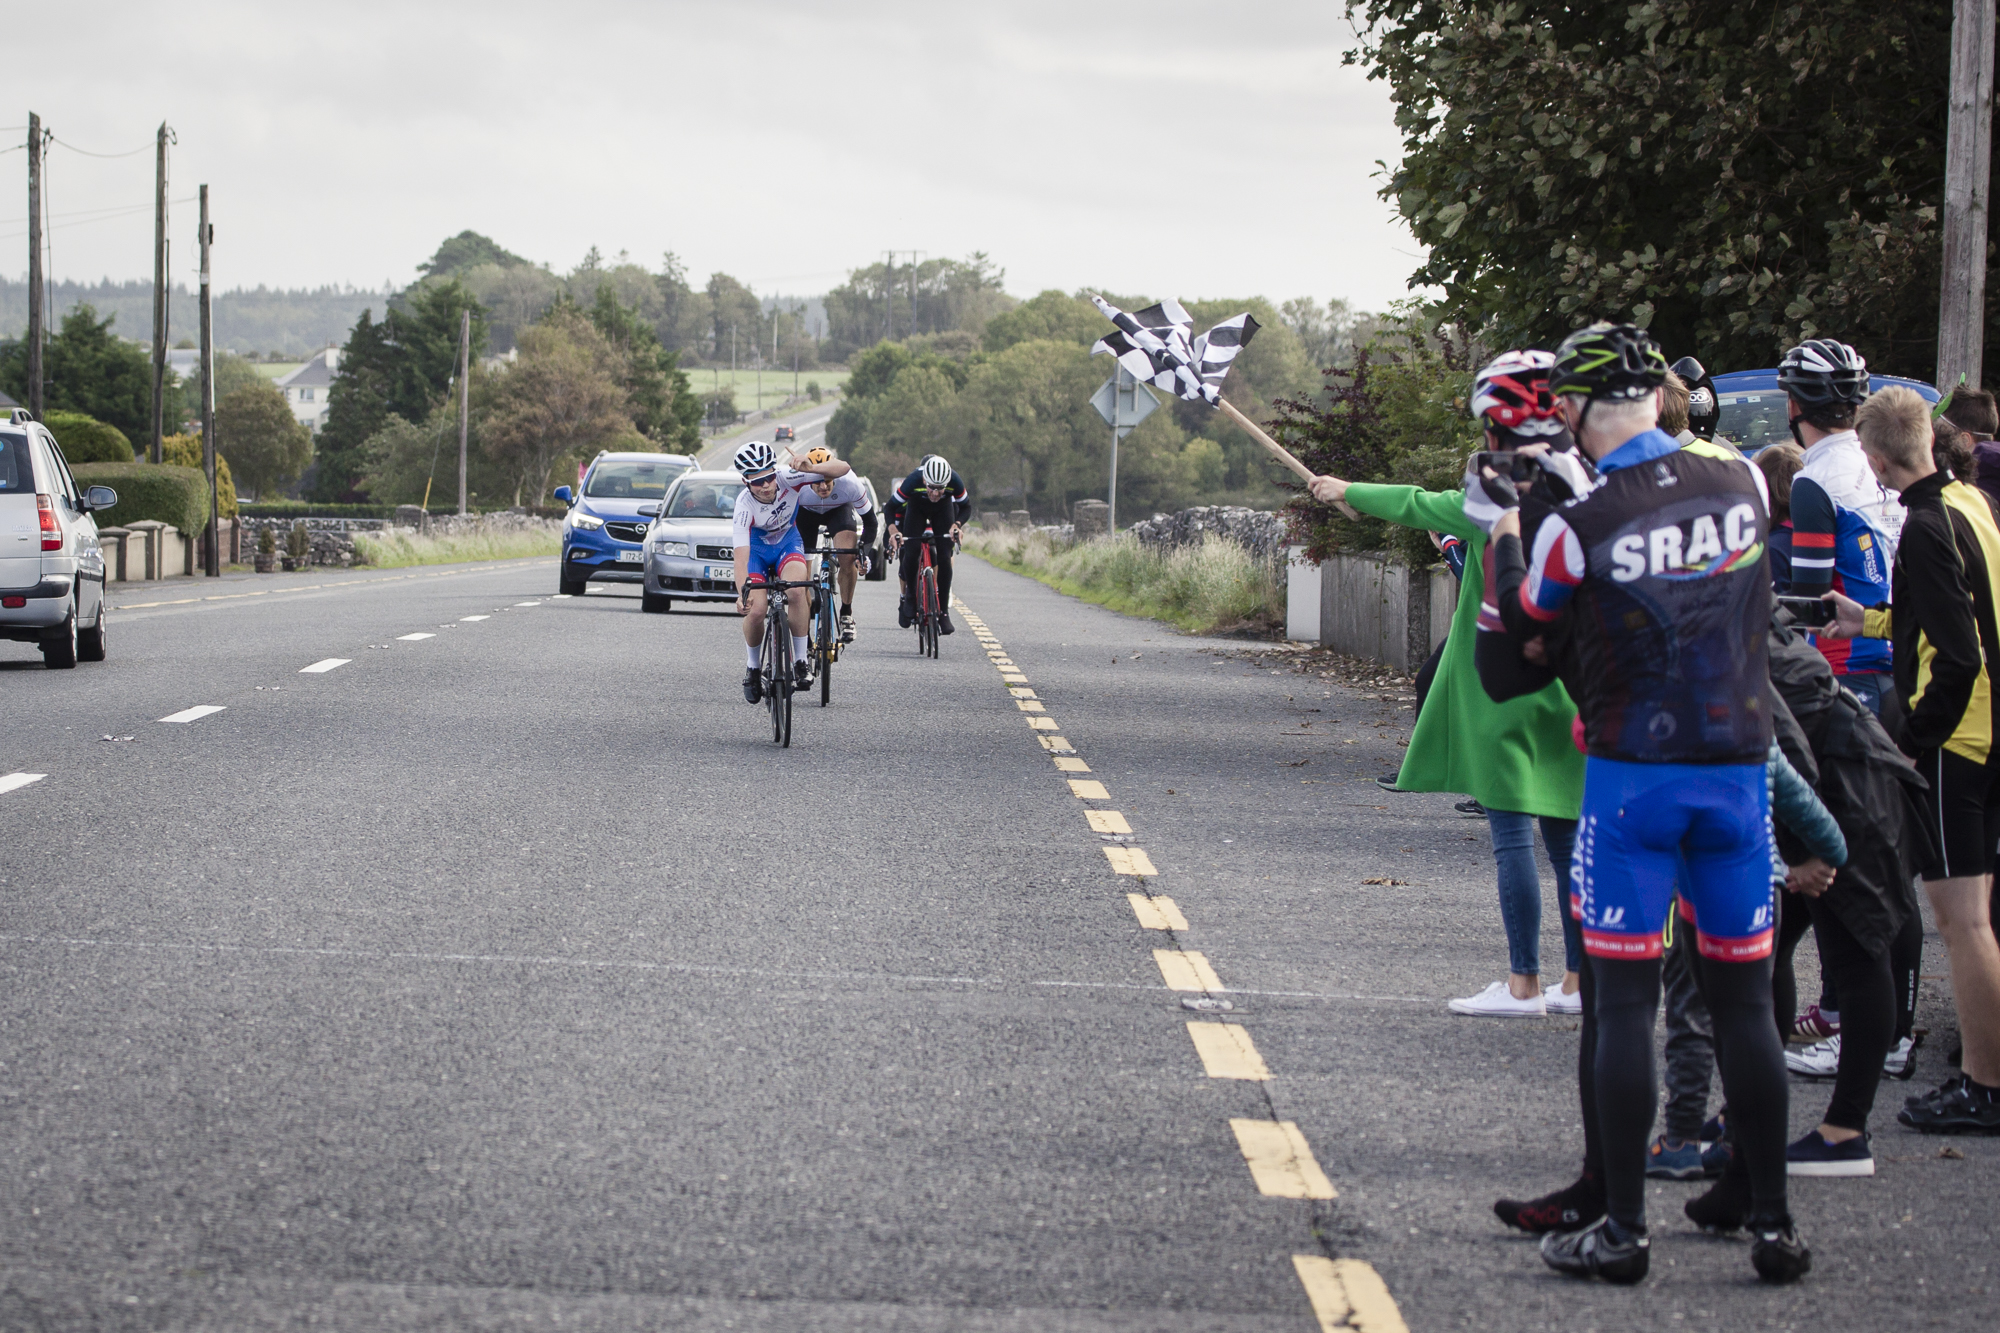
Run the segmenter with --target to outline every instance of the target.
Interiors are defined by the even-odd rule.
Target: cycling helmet
[[[1601,322],[1571,333],[1556,350],[1550,388],[1553,395],[1579,395],[1592,401],[1641,399],[1663,384],[1668,367],[1663,353],[1642,328],[1632,325]]]
[[[1672,364],[1671,371],[1680,378],[1689,391],[1688,429],[1700,439],[1712,441],[1719,418],[1719,402],[1713,383],[1702,364],[1693,357],[1683,357]]]
[[[921,473],[925,485],[931,487],[947,487],[951,482],[953,471],[948,461],[938,455],[930,455],[921,463]]]
[[[1807,413],[1825,409],[1844,409],[1858,406],[1869,395],[1870,381],[1865,361],[1851,346],[1831,339],[1812,339],[1787,351],[1781,359],[1778,374],[1778,386]]]
[[[806,453],[806,460],[809,464],[818,465],[832,460],[834,456],[831,450],[823,446],[815,446]]]
[[[1471,413],[1486,423],[1523,436],[1552,436],[1564,430],[1549,388],[1549,376],[1555,357],[1544,350],[1509,350],[1478,371],[1474,379],[1471,396]]]
[[[777,459],[771,446],[763,441],[752,441],[742,446],[734,455],[734,465],[737,471],[746,478],[756,474],[774,471]]]

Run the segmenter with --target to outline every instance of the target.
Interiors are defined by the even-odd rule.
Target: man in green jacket
[[[1452,1012],[1477,1016],[1530,1017],[1550,1012],[1580,1013],[1576,976],[1582,941],[1567,912],[1569,859],[1581,797],[1584,762],[1571,736],[1575,707],[1559,682],[1505,703],[1495,703],[1482,688],[1474,662],[1475,634],[1492,576],[1486,534],[1464,516],[1464,491],[1428,492],[1415,487],[1356,483],[1325,475],[1313,480],[1311,494],[1326,505],[1344,501],[1356,510],[1397,524],[1457,536],[1470,546],[1456,611],[1437,674],[1415,726],[1396,785],[1403,790],[1469,793],[1486,808],[1498,872],[1501,913],[1509,948],[1509,976],[1473,996],[1451,1000]],[[1509,450],[1529,445],[1574,448],[1549,392],[1550,353],[1513,351],[1502,355],[1475,376],[1471,410],[1484,426],[1488,450]],[[1569,956],[1564,988],[1544,995],[1539,973],[1541,890],[1533,855],[1533,822],[1538,817],[1556,878]]]

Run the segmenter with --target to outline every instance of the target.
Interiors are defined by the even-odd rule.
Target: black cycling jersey
[[[1586,496],[1550,515],[1539,528],[1517,603],[1529,622],[1547,625],[1567,607],[1587,748],[1593,756],[1639,763],[1762,763],[1772,739],[1765,637],[1772,597],[1765,554],[1768,517],[1761,476],[1751,464],[1684,452],[1672,438],[1656,430],[1637,436],[1599,462],[1602,482]]]
[[[907,537],[920,537],[927,524],[940,536],[948,533],[953,524],[967,522],[972,511],[966,487],[957,473],[953,472],[944,497],[934,503],[927,495],[921,469],[916,469],[896,484],[885,507],[889,522]]]

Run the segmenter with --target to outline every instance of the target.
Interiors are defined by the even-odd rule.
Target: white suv
[[[116,505],[116,492],[100,485],[80,491],[52,435],[23,410],[14,411],[10,420],[0,421],[0,638],[38,644],[48,668],[72,668],[81,660],[102,661],[106,654],[104,585],[105,565],[92,512]]]

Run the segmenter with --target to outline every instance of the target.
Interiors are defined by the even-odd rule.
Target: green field
[[[766,408],[774,409],[793,393],[794,378],[791,371],[766,370],[762,376],[762,400],[758,399],[758,375],[756,371],[738,368],[733,374],[738,411],[748,412]],[[732,384],[732,373],[726,366],[719,368],[700,367],[686,369],[692,387],[698,395]],[[821,368],[799,370],[797,380],[800,394],[808,382],[817,381],[824,393],[844,383],[848,377],[848,370]]]

